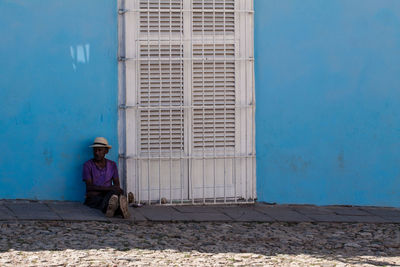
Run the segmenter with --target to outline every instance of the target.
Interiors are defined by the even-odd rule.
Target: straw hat
[[[92,145],[88,146],[91,147],[106,147],[110,149],[113,147],[109,145],[107,139],[106,139],[103,137],[96,137]]]

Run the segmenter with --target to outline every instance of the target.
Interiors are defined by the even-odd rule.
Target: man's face
[[[93,150],[93,154],[94,158],[96,161],[100,161],[104,159],[105,156],[108,152],[108,148],[102,147],[94,147]]]

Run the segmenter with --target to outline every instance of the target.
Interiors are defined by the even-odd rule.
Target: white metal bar
[[[159,54],[158,52],[159,60],[159,70],[160,76],[159,74],[160,84],[159,104],[161,107],[162,99],[162,90],[163,86],[162,81],[162,73],[161,54],[161,48],[160,39],[159,37],[158,44],[158,48]],[[159,187],[158,185],[159,191],[159,202],[161,205],[161,161],[159,158],[158,175],[158,181]],[[161,143],[161,137],[162,131],[161,120],[162,116],[161,113],[161,109],[159,109],[159,132],[160,136],[159,147],[159,153],[161,157],[161,152],[162,148]],[[159,17],[158,24],[159,22],[158,32],[158,36],[161,36],[161,12],[160,10],[158,15]],[[158,0],[159,8],[161,11],[161,0]],[[150,100],[149,98],[149,102],[150,104]]]
[[[252,127],[252,149],[251,153],[254,154],[256,153],[255,142],[255,104],[256,106],[255,99],[255,89],[254,68],[254,62],[250,62],[251,68],[251,80],[252,78],[251,87],[251,93],[252,97],[251,104],[254,107],[251,109],[252,113],[251,115]],[[251,51],[250,56],[254,58],[254,13],[248,15],[251,16],[250,23],[251,23],[250,28],[250,41],[251,39],[250,47]],[[252,198],[253,202],[256,197],[256,186],[255,182],[256,182],[255,158],[251,158],[252,166],[252,171],[251,178],[253,182],[252,194]],[[251,9],[254,9],[253,2],[250,2],[250,5]]]
[[[204,80],[205,82],[205,77],[204,72],[205,68],[204,49],[205,49],[204,42],[205,35],[204,30],[205,19],[204,12],[202,12],[202,26],[203,24],[201,37],[202,53],[203,54],[202,61],[202,107],[203,105],[202,112],[202,118],[203,116],[202,125],[202,140],[203,144],[202,151],[203,155],[202,164],[202,173],[203,177],[202,186],[202,196],[204,204],[206,202],[205,191],[206,186],[205,181],[206,174],[205,173],[206,168],[205,167],[205,137],[205,118],[204,120],[205,114],[205,85]],[[193,33],[193,28],[192,31]]]
[[[190,129],[191,121],[191,115],[189,111],[182,107],[187,105],[191,105],[191,94],[189,90],[192,84],[191,73],[192,66],[192,62],[190,58],[192,57],[191,38],[186,38],[186,36],[191,36],[190,12],[189,14],[182,11],[186,9],[191,6],[191,2],[187,0],[182,0],[181,5],[181,13],[182,19],[181,21],[182,25],[181,37],[181,41],[183,48],[184,53],[182,58],[183,70],[183,89],[182,96],[184,100],[183,104],[181,108],[183,113],[182,121],[183,131],[184,145],[183,156],[191,155],[191,133]],[[188,200],[192,195],[192,184],[191,163],[189,158],[182,163],[181,159],[181,175],[182,179],[181,202],[182,204],[184,201],[183,197],[184,183],[187,184],[187,190],[186,192]],[[184,168],[183,164],[187,166],[187,171],[185,176],[184,174]],[[189,57],[188,61],[183,59]]]
[[[186,31],[185,36],[189,36],[190,31],[190,41],[186,43],[189,46],[190,52],[189,54],[192,59],[193,57],[193,26],[192,22],[193,12],[189,12],[186,17],[187,27],[188,31]],[[191,112],[187,112],[189,121],[187,124],[188,128],[188,151],[190,157],[192,153],[193,131],[192,133],[193,125],[193,111],[189,111]],[[192,173],[193,169],[193,159],[188,159],[189,166],[188,175],[188,181],[190,184],[190,192],[187,197],[192,199],[192,203],[194,203],[194,195],[193,188],[194,178],[194,174]],[[191,58],[190,63],[190,91],[188,87],[186,91],[189,97],[189,104],[193,106],[193,99],[192,95],[193,85],[193,61]],[[190,9],[192,9],[193,2],[188,0],[185,3],[190,6]]]
[[[165,204],[162,206],[175,206],[179,204],[181,206],[192,206],[211,205],[216,205],[225,204],[229,205],[248,204],[254,204],[255,202],[256,201],[248,200],[250,201],[245,200],[241,200],[236,202],[232,199],[227,199],[227,201],[221,200],[217,198],[216,203],[213,202],[215,201],[211,202],[213,203],[207,202],[207,198],[206,201],[206,202],[200,201],[202,202],[198,202],[198,200],[190,201],[189,203],[185,202],[181,203],[177,203],[175,202],[171,204]]]
[[[168,61],[171,59],[167,58],[159,58],[161,59],[155,58],[151,58],[150,56],[147,58],[119,58],[120,61],[127,61],[125,62],[134,61],[156,61],[154,62],[163,61]],[[172,58],[172,60],[194,61],[209,60],[214,60],[217,62],[224,62],[225,59],[219,58],[215,58],[215,59],[211,57],[209,58],[196,58],[198,57],[189,58],[183,57],[185,58]],[[236,58],[229,59],[229,61],[233,61],[231,60],[238,61],[254,61],[254,58],[238,58],[234,57]]]
[[[224,77],[224,116],[224,136],[226,136],[226,124],[227,126],[226,119],[227,114],[226,105],[226,97],[227,99],[226,90],[227,92],[226,83],[226,78],[227,72],[226,67],[227,69],[226,61],[227,57],[226,56],[226,39],[225,41],[226,35],[226,13],[224,9],[223,18],[224,18],[223,25],[224,54],[224,72],[225,70]],[[224,187],[224,204],[226,201],[226,152],[226,138],[224,138],[224,165],[223,163],[224,173],[223,181]],[[224,2],[224,8],[225,8],[226,8],[226,2]]]
[[[150,197],[150,153],[148,157],[147,172],[147,176],[148,196],[148,204],[151,204]],[[150,101],[150,82],[151,78],[149,76],[148,83],[148,97]],[[150,130],[148,130],[148,149],[150,152]],[[150,58],[150,44],[148,41],[147,44],[148,58]],[[148,25],[147,36],[149,36],[150,28],[150,23],[146,24]],[[148,112],[148,122],[146,123],[150,124],[150,112]],[[147,16],[148,22],[150,19],[150,14],[151,13],[147,12]],[[148,61],[148,70],[150,73],[150,61]],[[148,9],[150,6],[150,2],[146,2],[148,3]]]
[[[142,199],[142,182],[141,178],[144,173],[140,167],[141,161],[135,159],[135,164],[137,176],[134,178],[137,183],[137,192],[138,202],[141,203]],[[140,140],[141,133],[140,120],[141,115],[139,110],[134,111],[135,117],[135,122],[136,130],[135,128],[136,142],[135,147],[136,155],[139,155],[140,147],[141,147]],[[135,61],[135,68],[136,74],[135,72],[136,81],[135,79],[136,84],[134,89],[136,94],[135,104],[139,106],[140,100],[140,81],[141,77],[140,76],[140,70],[139,61]],[[140,42],[135,41],[134,46],[135,56],[136,58],[140,57]],[[135,18],[135,25],[136,31],[135,40],[139,35],[139,29],[140,27],[138,18]],[[135,7],[139,4],[136,0],[134,3]]]
[[[171,61],[172,53],[172,46],[171,42],[172,36],[172,23],[170,23],[169,26],[169,60],[169,90],[170,106],[172,106],[172,59]],[[170,159],[169,162],[169,191],[170,204],[172,204],[173,195],[172,194],[172,159]],[[172,158],[172,149],[173,151],[172,144],[172,137],[173,133],[172,124],[172,110],[169,110],[170,118],[170,158]],[[172,20],[172,6],[170,3],[169,8],[169,18],[171,22]]]
[[[118,114],[120,118],[118,121],[118,127],[119,153],[126,153],[127,148],[126,143],[126,111],[119,110]],[[124,63],[119,62],[118,67],[118,76],[119,74],[118,83],[118,102],[126,104],[126,86],[125,81],[126,71]],[[118,17],[118,41],[119,39],[118,48],[118,56],[126,56],[125,47],[125,17]],[[123,185],[122,185],[127,193],[127,163],[126,159],[121,159],[123,160],[119,160],[119,169],[122,174],[121,180]],[[118,0],[118,8],[125,8],[125,0]]]
[[[172,43],[178,43],[181,39],[175,35],[170,37],[172,38],[170,40],[167,35],[161,35],[160,37],[161,41],[167,40],[165,41],[171,40]],[[182,41],[189,41],[200,42],[201,40],[201,35],[198,36],[196,35],[190,38],[182,38]],[[204,38],[204,44],[212,44],[212,37],[206,36]],[[235,39],[233,35],[226,35],[225,39],[227,40],[234,41],[240,41],[236,39]],[[150,36],[148,41],[152,42],[157,42],[159,38],[157,38],[154,35]],[[215,36],[215,39],[217,43],[221,43],[222,42],[224,38],[220,36]],[[135,41],[147,41],[145,38],[138,37]],[[120,59],[122,61],[127,59],[124,57],[119,57],[119,61]]]
[[[214,141],[213,143],[214,149],[213,170],[214,194],[214,203],[216,203],[216,158],[215,160],[216,152],[216,137],[214,137]],[[214,47],[213,56],[213,82],[215,86],[215,56],[216,52],[215,39],[215,19],[216,15],[214,11],[213,12],[213,49]],[[216,120],[216,116],[215,107],[213,110],[214,114],[213,118],[214,120],[213,124],[214,136],[216,133],[216,123],[215,118]],[[213,97],[214,99],[213,103],[215,103],[215,90],[214,88]],[[213,7],[215,7],[215,0],[213,0]],[[203,15],[205,15],[204,13],[203,11]],[[203,7],[204,9],[204,4]]]
[[[252,154],[242,155],[237,154],[235,155],[229,155],[223,156],[225,155],[220,155],[212,156],[214,155],[208,156],[194,156],[196,155],[188,156],[171,156],[173,157],[165,156],[161,156],[160,158],[165,160],[170,159],[214,159],[212,158],[221,159],[225,158],[227,159],[231,159],[235,158],[238,159],[251,158],[255,158],[256,154]],[[148,157],[149,156],[145,156],[125,155],[118,155],[122,158],[133,159],[147,159]],[[154,156],[151,158],[157,159],[160,157]]]
[[[224,108],[224,104],[219,104],[221,105],[204,105],[184,106],[169,106],[167,105],[163,106],[153,105],[155,106],[138,105],[132,106],[134,105],[129,105],[125,106],[121,105],[118,107],[121,109],[140,109],[147,110],[145,109],[156,110],[162,109],[166,110],[173,109],[177,110],[184,109],[207,109],[205,108],[214,109],[212,108],[218,109],[222,109]],[[230,108],[238,109],[253,108],[254,108],[254,105],[250,104],[251,105],[240,105],[230,106]]]
[[[245,118],[246,122],[245,131],[245,150],[247,155],[248,153],[248,125],[247,127],[248,121],[248,110],[245,110]],[[245,96],[245,100],[246,106],[248,103],[248,96],[249,94],[247,93],[248,89],[247,84],[248,86],[248,79],[247,66],[246,62],[242,62],[240,63],[245,64],[244,68],[245,76],[245,88],[246,92]],[[249,160],[245,159],[245,171],[246,191],[246,199],[248,199],[249,198],[247,190],[248,180],[249,173],[248,172],[248,161]],[[244,38],[244,52],[247,57],[247,38]],[[243,16],[244,18],[244,27],[247,32],[247,16]],[[242,3],[245,4],[245,3],[246,2]]]
[[[235,145],[233,162],[234,190],[234,200],[236,204],[238,200],[237,193],[237,169],[236,165],[237,161],[237,153],[236,153],[238,146],[240,150],[240,142],[237,140],[240,140],[240,134],[237,134],[237,128],[240,127],[240,108],[239,111],[235,109]],[[235,58],[237,57],[238,53],[239,50],[237,45],[239,42],[241,36],[240,35],[240,29],[238,26],[240,25],[239,20],[239,18],[235,12],[234,19],[235,23],[234,24],[234,28],[235,40],[239,40],[234,42],[235,50]],[[238,81],[237,68],[237,63],[235,60],[234,64],[235,70],[235,106],[240,106],[242,105],[241,101],[238,101],[238,96],[240,100],[240,85]],[[237,1],[235,1],[234,4],[234,8],[236,11],[237,7]],[[239,165],[240,167],[240,163],[239,161]],[[239,117],[238,115],[239,112]]]
[[[120,9],[118,13],[121,15],[128,14],[126,13],[143,12],[149,12],[153,13],[162,12],[166,12],[169,10],[165,9]],[[254,13],[254,10],[240,10],[238,9],[236,10],[233,9],[225,12],[236,13]],[[181,9],[183,10],[175,9],[177,10],[173,10],[173,12],[181,12],[185,13],[186,12],[190,13],[195,11],[196,12],[201,12],[197,9]],[[203,12],[216,12],[220,13],[223,12],[223,9],[203,9],[202,13]]]
[[[184,183],[183,168],[182,159],[179,160],[180,168],[180,177],[181,199],[181,203],[183,203],[183,197]],[[185,90],[184,83],[184,68],[179,71],[181,72],[180,79],[181,84],[180,97],[182,99],[184,99],[184,88]],[[184,111],[181,107],[181,117],[180,115],[181,121],[181,126],[180,134],[181,138],[180,141],[184,140],[184,128],[185,130],[184,123],[184,115],[183,113]],[[182,17],[181,24],[182,30],[180,31],[181,45],[183,50],[183,54],[185,51],[185,47],[182,45],[184,45],[182,41],[183,37],[183,22],[184,24],[183,18],[184,20],[183,15],[181,15]],[[185,148],[185,142],[183,142],[183,145],[180,151],[180,155],[182,158]],[[182,60],[182,62],[182,68],[184,65]],[[180,7],[183,8],[183,6]]]

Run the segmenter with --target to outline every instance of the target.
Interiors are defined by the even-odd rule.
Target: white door
[[[120,0],[120,54],[124,57],[120,62],[120,137],[126,142],[121,142],[120,152],[124,155],[120,164],[126,172],[126,184],[128,191],[134,192],[138,201],[159,202],[164,198],[170,203],[216,203],[229,201],[242,202],[253,201],[255,197],[254,98],[253,43],[253,0]]]

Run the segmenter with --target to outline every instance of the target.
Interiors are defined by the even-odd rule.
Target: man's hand
[[[124,191],[121,189],[119,185],[114,185],[107,187],[101,186],[97,186],[91,185],[87,183],[86,186],[86,191],[89,192],[101,192],[114,191],[119,194],[123,194]]]
[[[118,185],[114,185],[111,187],[113,191],[115,191],[120,194],[123,194],[124,192]]]

